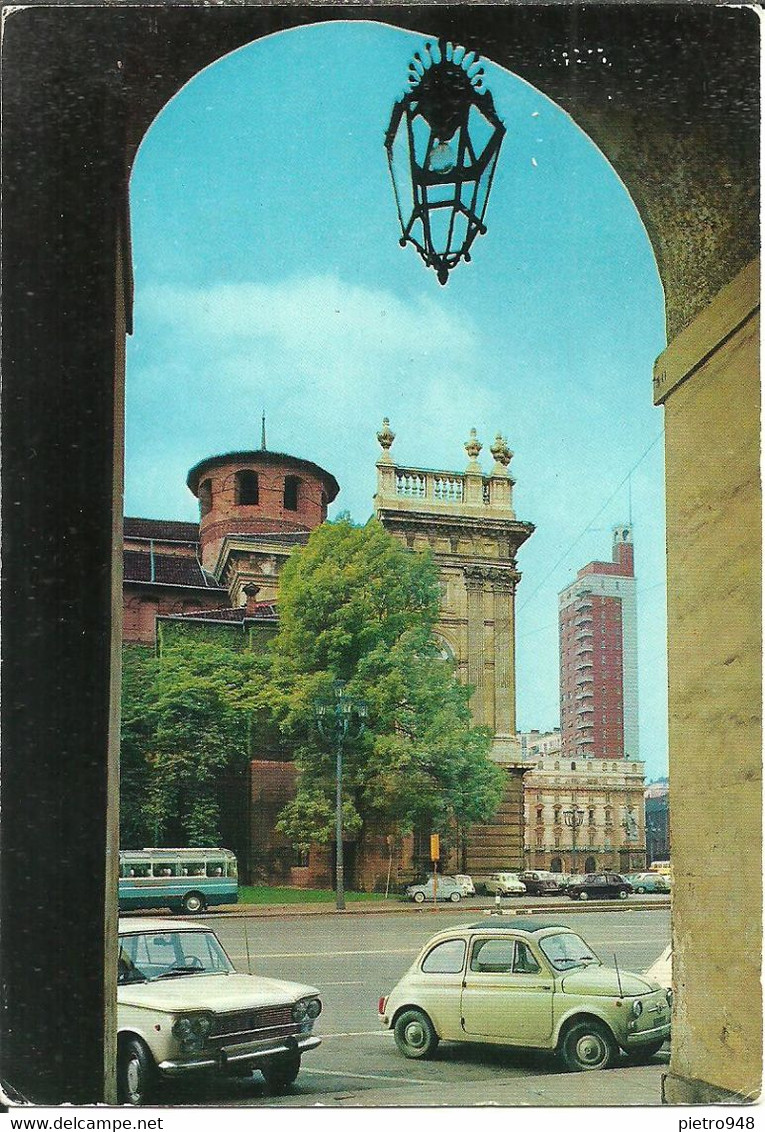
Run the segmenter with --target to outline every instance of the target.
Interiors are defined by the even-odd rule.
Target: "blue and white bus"
[[[235,855],[230,850],[219,848],[145,848],[140,850],[125,850],[120,852],[119,911],[162,907],[193,913],[201,912],[208,906],[238,903],[237,863]]]

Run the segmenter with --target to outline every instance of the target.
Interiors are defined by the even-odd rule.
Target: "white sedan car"
[[[202,924],[162,919],[137,918],[120,921],[118,972],[118,1091],[122,1103],[145,1104],[151,1097],[159,1078],[207,1072],[242,1076],[258,1068],[273,1092],[283,1091],[297,1078],[303,1053],[319,1045],[321,1039],[311,1031],[322,1008],[318,990],[310,986],[236,972],[214,931]]]

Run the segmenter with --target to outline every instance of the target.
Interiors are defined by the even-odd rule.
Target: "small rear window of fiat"
[[[438,944],[428,952],[421,965],[421,970],[425,973],[460,973],[463,969],[465,957],[466,945],[464,939],[453,939]]]

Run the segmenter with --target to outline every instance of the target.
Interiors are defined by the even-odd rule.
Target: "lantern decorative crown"
[[[410,65],[409,88],[394,106],[385,142],[401,229],[401,247],[411,242],[427,266],[435,268],[440,284],[447,284],[448,274],[461,260],[470,261],[470,249],[476,236],[486,232],[484,219],[501,143],[506,131],[495,110],[491,93],[483,86],[483,70],[477,53],[441,40],[438,45],[427,43],[421,52],[416,52]]]

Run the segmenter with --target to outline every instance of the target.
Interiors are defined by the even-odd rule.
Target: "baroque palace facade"
[[[442,597],[438,636],[445,655],[453,658],[459,678],[475,689],[471,702],[475,723],[488,725],[494,734],[491,757],[505,768],[507,779],[503,801],[491,825],[473,828],[443,867],[481,874],[497,868],[523,868],[523,762],[515,729],[515,590],[520,579],[515,555],[534,527],[515,518],[512,502],[511,452],[500,435],[492,446],[493,468],[486,476],[477,461],[482,447],[473,430],[465,447],[470,461],[463,473],[397,466],[389,455],[394,438],[386,419],[377,437],[383,453],[378,461],[375,514],[386,529],[412,550],[430,549],[439,568]],[[260,449],[202,459],[188,474],[187,485],[199,501],[200,523],[130,518],[124,520],[124,640],[127,645],[155,647],[179,632],[206,635],[214,632],[234,636],[246,647],[261,649],[278,626],[278,578],[285,560],[323,521],[340,488],[332,475],[312,462],[267,450],[264,435]],[[253,752],[247,780],[232,783],[225,838],[240,858],[245,876],[306,886],[332,883],[332,849],[316,845],[307,856],[296,852],[274,828],[278,813],[295,791],[295,769],[287,753],[277,748]],[[381,887],[390,871],[394,881],[408,880],[427,865],[427,830],[394,848],[385,837],[367,836],[362,853],[354,843],[346,846],[346,863],[351,881],[361,888]]]

